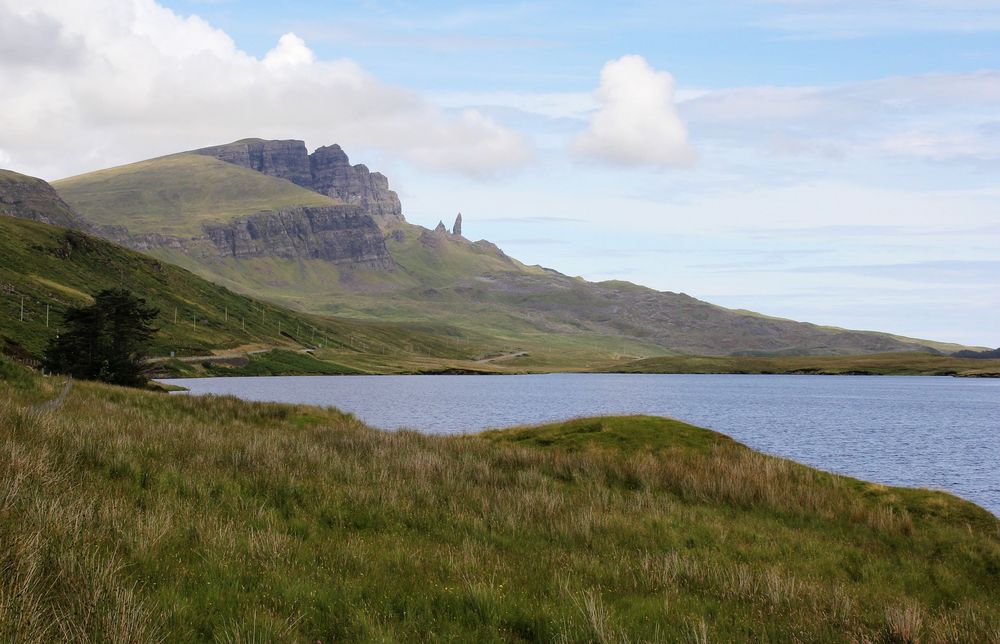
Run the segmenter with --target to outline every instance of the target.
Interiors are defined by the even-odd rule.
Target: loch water
[[[388,430],[406,428],[429,433],[466,433],[484,429],[562,420],[574,417],[615,414],[647,414],[668,416],[721,432],[756,449],[823,469],[881,483],[948,490],[1000,515],[1000,380],[938,377],[748,375],[549,374],[508,376],[329,376],[181,379],[163,381],[185,387],[193,394],[233,395],[244,399],[332,406],[351,413],[373,426]]]

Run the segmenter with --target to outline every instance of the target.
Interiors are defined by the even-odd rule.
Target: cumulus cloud
[[[14,168],[52,179],[108,165],[247,137],[302,138],[311,146],[338,142],[355,155],[407,161],[417,165],[482,177],[517,169],[532,158],[530,141],[473,109],[455,115],[436,107],[417,93],[381,82],[350,59],[319,60],[304,40],[289,32],[263,58],[241,51],[227,34],[196,16],[181,16],[151,0],[42,0],[34,3],[0,0],[0,84],[12,91],[0,92],[0,144]]]
[[[674,106],[674,79],[668,72],[654,70],[641,56],[629,55],[606,63],[601,72],[601,83],[594,96],[599,108],[591,117],[588,129],[573,141],[572,150],[579,155],[618,165],[686,166],[694,162],[695,153],[688,141],[687,131]]]

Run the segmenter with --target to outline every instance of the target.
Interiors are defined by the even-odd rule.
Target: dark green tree
[[[146,382],[143,367],[155,328],[150,324],[160,311],[147,305],[144,299],[135,296],[126,289],[107,289],[96,294],[92,306],[70,308],[63,316],[63,331],[49,343],[44,359],[44,366],[53,372],[64,373],[77,378],[97,380],[127,386],[143,386]]]

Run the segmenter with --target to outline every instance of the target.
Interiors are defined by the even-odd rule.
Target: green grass
[[[265,353],[251,355],[244,364],[241,360],[238,364],[209,363],[206,375],[221,376],[264,376],[287,375],[331,375],[358,374],[364,372],[329,361],[319,360],[308,354],[286,350],[273,350]]]
[[[0,351],[29,360],[37,359],[57,330],[63,313],[68,307],[87,303],[93,291],[124,285],[160,309],[153,349],[153,355],[202,356],[221,350],[282,348],[291,351],[313,346],[335,357],[333,365],[311,365],[311,372],[340,372],[353,369],[378,372],[406,370],[408,364],[442,364],[471,359],[485,349],[474,336],[461,336],[446,324],[433,327],[335,318],[306,314],[250,298],[200,278],[183,269],[81,233],[35,222],[0,216]],[[269,372],[279,363],[256,360],[252,363]],[[284,359],[283,364],[294,370],[303,368]]]
[[[52,184],[63,198],[92,221],[101,225],[124,225],[134,234],[153,233],[182,236],[202,235],[202,223],[221,222],[262,211],[297,206],[322,206],[340,202],[287,181],[203,155],[182,153],[98,171],[57,181]]]
[[[953,357],[920,352],[902,352],[896,353],[844,356],[796,356],[774,357],[740,356],[675,356],[644,359],[606,367],[605,371],[624,373],[678,373],[795,374],[842,375],[918,375],[986,377],[1000,377],[1000,360],[984,360]]]
[[[753,641],[988,642],[1000,639],[1000,525],[993,515],[945,493],[879,486],[828,474],[757,453],[712,432],[659,418],[600,418],[454,438],[378,431],[333,410],[134,391],[78,382],[59,409],[40,412],[32,407],[62,390],[61,379],[35,377],[0,361],[0,624],[0,640],[185,641]]]

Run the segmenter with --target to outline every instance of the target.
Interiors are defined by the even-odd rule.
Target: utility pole
[[[50,327],[49,326],[49,322],[50,304],[46,303],[46,328]]]
[[[225,307],[225,321],[228,322],[228,307]]]

